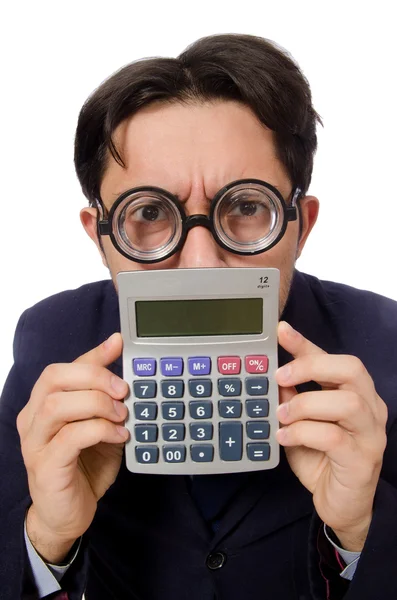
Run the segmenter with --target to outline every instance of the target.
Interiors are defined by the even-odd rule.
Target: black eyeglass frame
[[[180,202],[171,192],[155,186],[142,186],[130,189],[122,193],[115,201],[109,212],[101,200],[96,199],[99,216],[97,222],[98,236],[109,235],[112,242],[117,251],[130,260],[143,264],[152,264],[166,260],[179,251],[184,245],[188,233],[194,226],[203,226],[210,230],[217,244],[229,252],[240,255],[252,256],[266,252],[277,244],[284,235],[289,221],[297,221],[298,201],[301,195],[301,188],[295,187],[288,198],[292,198],[290,207],[277,188],[267,182],[257,179],[242,179],[233,181],[219,190],[211,201],[210,211],[209,215],[198,214],[187,216]],[[178,242],[170,252],[159,258],[151,259],[141,259],[131,256],[121,248],[113,232],[113,217],[119,206],[126,198],[139,192],[153,192],[158,193],[172,202],[181,217],[181,234]],[[242,184],[252,184],[259,185],[268,189],[277,197],[282,207],[283,221],[279,232],[275,239],[267,246],[258,250],[251,250],[243,251],[232,248],[222,241],[214,225],[214,214],[219,200],[231,189]]]

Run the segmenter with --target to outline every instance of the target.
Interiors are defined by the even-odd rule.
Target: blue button
[[[210,357],[188,357],[188,367],[190,375],[206,375],[210,374],[211,368],[211,361]]]
[[[156,360],[153,358],[134,358],[133,361],[133,370],[135,375],[140,376],[151,376],[155,375],[156,371]]]
[[[182,358],[178,357],[165,357],[160,359],[160,366],[161,372],[163,376],[181,376],[183,372],[183,362]]]

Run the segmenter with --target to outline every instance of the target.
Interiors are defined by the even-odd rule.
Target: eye
[[[143,206],[132,212],[127,217],[136,221],[145,222],[154,222],[163,220],[167,218],[166,212],[158,206],[148,204],[150,205]]]
[[[240,216],[245,217],[260,216],[264,211],[268,211],[268,207],[261,202],[245,200],[241,200],[234,202],[229,212],[229,216],[234,216],[238,217]]]

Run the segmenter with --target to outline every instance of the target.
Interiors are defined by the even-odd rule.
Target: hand
[[[75,540],[87,530],[95,514],[98,501],[114,481],[120,468],[124,443],[128,436],[128,430],[121,425],[127,414],[127,408],[121,401],[128,392],[128,385],[105,368],[120,356],[122,349],[122,337],[118,332],[101,345],[69,364],[52,364],[45,369],[32,390],[31,398],[17,417],[17,426],[21,441],[21,449],[27,472],[30,493],[33,503],[29,510],[27,521],[28,535],[38,551],[50,562],[58,562],[67,552]]]
[[[285,446],[286,455],[291,468],[301,482],[313,495],[314,506],[321,520],[332,528],[347,550],[362,551],[372,517],[373,501],[379,477],[386,440],[387,407],[376,392],[373,381],[361,361],[355,357],[342,355],[329,355],[290,327],[286,322],[280,322],[279,327],[279,344],[296,359],[276,371],[276,380],[280,387],[280,405],[277,412],[279,420],[283,426],[276,434],[279,443]],[[322,386],[322,390],[298,394],[294,386],[313,380]]]

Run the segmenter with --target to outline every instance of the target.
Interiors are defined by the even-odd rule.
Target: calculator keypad
[[[267,398],[269,383],[268,377],[269,361],[267,356],[261,355],[242,356],[220,356],[214,363],[218,376],[210,378],[212,365],[210,356],[193,356],[186,359],[179,357],[164,357],[157,361],[151,358],[133,358],[133,373],[138,378],[133,380],[134,412],[136,421],[161,421],[156,423],[138,423],[134,425],[135,447],[135,456],[138,463],[145,464],[157,463],[161,459],[167,463],[184,463],[188,459],[195,463],[213,462],[219,449],[219,458],[226,462],[238,462],[245,456],[250,461],[268,461],[270,457],[270,423],[266,419],[269,415],[269,402]],[[156,380],[157,366],[163,379]],[[187,379],[181,378],[185,370]],[[210,421],[215,416],[215,422]]]

